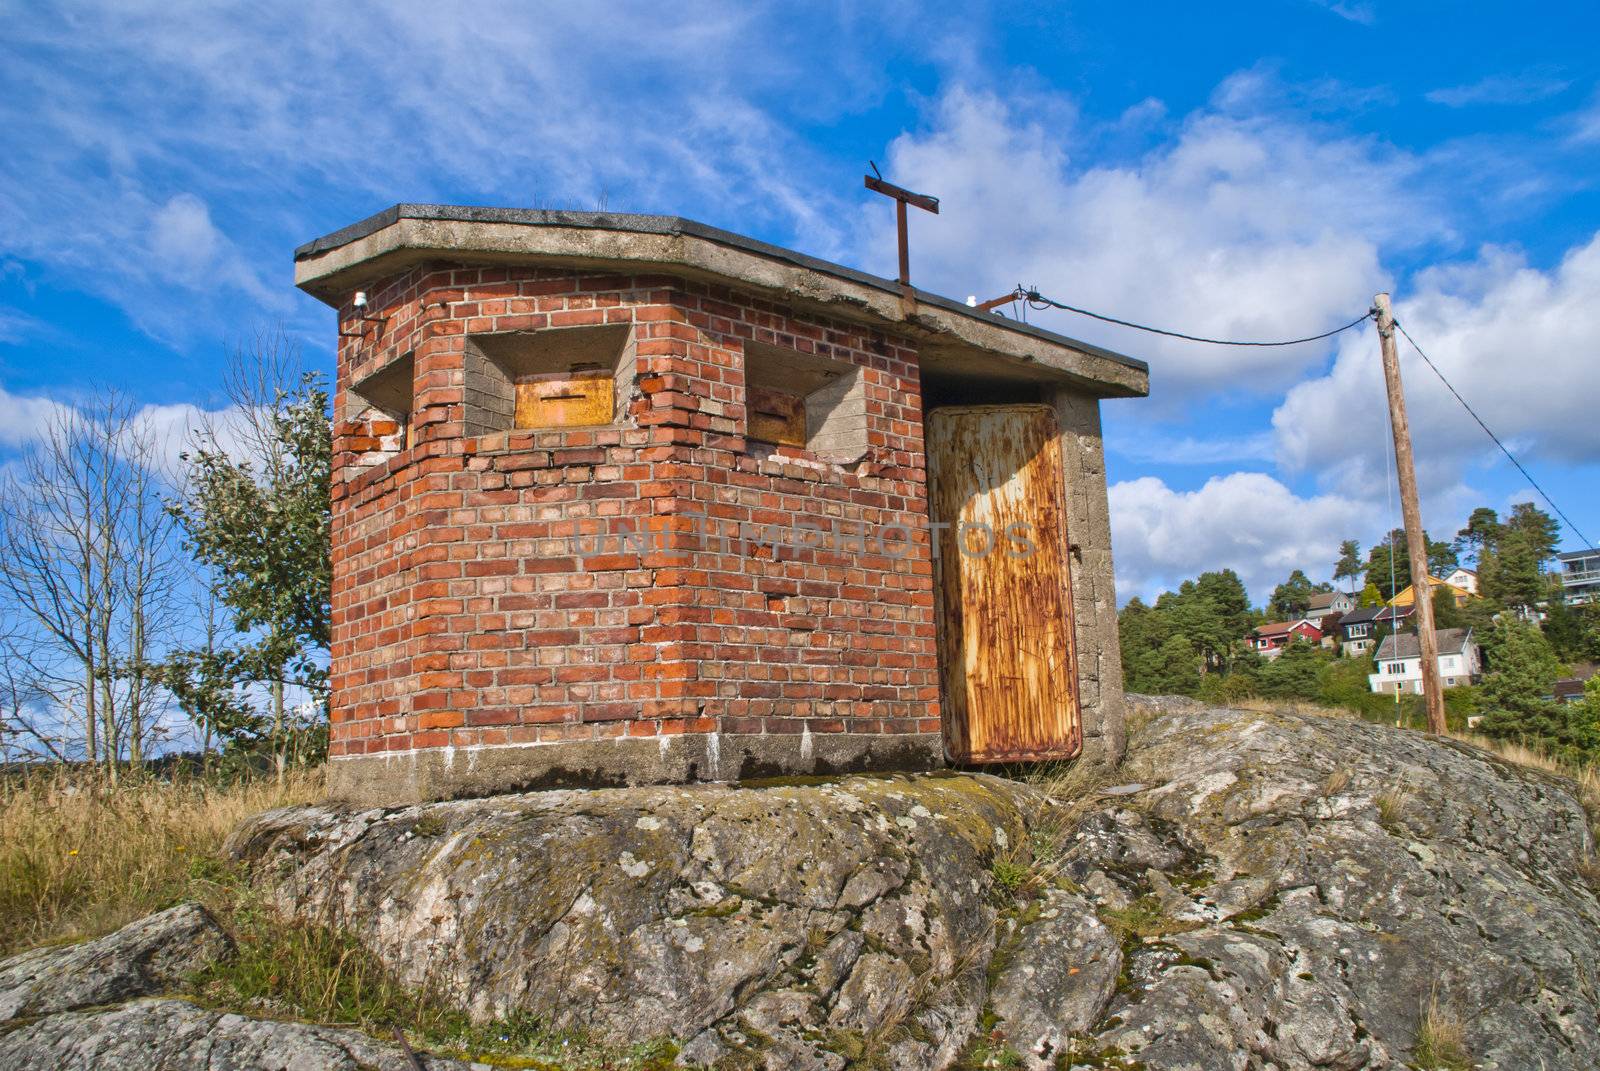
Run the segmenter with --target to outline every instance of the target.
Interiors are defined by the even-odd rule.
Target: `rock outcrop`
[[[346,923],[409,981],[437,987],[487,1017],[519,1009],[617,1041],[668,1034],[684,1041],[684,1062],[739,1066],[836,1068],[874,1060],[891,1067],[950,1067],[962,1052],[1012,1050],[1039,1068],[1137,1062],[1148,1068],[1388,1068],[1411,1061],[1428,1034],[1460,1024],[1463,1046],[1483,1068],[1600,1067],[1600,908],[1579,867],[1595,851],[1584,812],[1566,784],[1463,745],[1353,720],[1209,708],[1185,701],[1151,701],[1115,784],[1101,786],[1090,805],[989,776],[851,777],[828,783],[554,792],[351,814],[311,807],[265,815],[236,835],[233,848],[279,881],[285,908]],[[1031,871],[1014,893],[996,875],[1021,866]]]
[[[524,1013],[616,1043],[675,1037],[682,1065],[779,1069],[1002,1067],[1298,1071],[1442,1067],[1588,1069],[1600,1066],[1600,902],[1591,886],[1595,841],[1571,785],[1464,745],[1349,719],[1210,708],[1186,700],[1146,700],[1125,763],[1110,779],[1027,783],[980,775],[852,777],[816,782],[546,792],[361,813],[303,806],[251,820],[230,841],[288,912],[348,927],[401,977],[489,1018]],[[341,1030],[256,1020],[138,995],[171,991],[171,971],[133,969],[130,983],[83,980],[102,960],[95,943],[0,963],[0,998],[18,1019],[0,1027],[0,1065],[24,1067],[116,1067],[125,1053],[156,1053],[138,1066],[189,1069],[408,1067],[394,1047]],[[149,965],[209,939],[193,918],[103,939]],[[170,928],[174,950],[153,957],[143,933]]]
[[[118,1069],[149,1071],[416,1071],[409,1054],[393,1043],[382,1043],[353,1030],[253,1018],[206,1009],[184,1000],[144,999],[105,1009],[57,1014],[17,1026],[0,1038],[0,1065],[11,1071],[110,1071]],[[488,1066],[432,1057],[418,1057],[425,1071],[486,1071]]]
[[[0,1022],[106,1004],[174,989],[230,948],[228,938],[208,912],[198,904],[184,903],[140,920],[102,938],[67,946],[38,948],[0,963]]]
[[[199,904],[185,903],[137,921],[105,937],[68,946],[39,948],[0,962],[0,1066],[10,1071],[105,1071],[122,1068],[187,1071],[416,1071],[409,1054],[397,1044],[375,1040],[357,1031],[254,1018],[203,1008],[189,1001],[154,997],[186,988],[196,974],[232,951],[231,942],[212,916]],[[474,1065],[431,1056],[422,1062],[427,1071],[465,1071]]]
[[[916,777],[852,777],[823,784],[717,785],[536,793],[353,814],[305,807],[264,816],[235,834],[233,849],[278,878],[283,907],[349,926],[407,982],[432,989],[487,1018],[528,1011],[557,1028],[580,1028],[611,1044],[670,1034],[684,1041],[685,1060],[705,1064],[752,1055],[773,1068],[843,1067],[840,1054],[878,1048],[897,1066],[947,1066],[978,1027],[998,927],[991,863],[1027,837],[1026,815],[1041,802],[1029,786],[992,777],[936,775]]]

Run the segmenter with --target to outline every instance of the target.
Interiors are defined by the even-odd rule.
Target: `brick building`
[[[297,250],[297,284],[338,310],[340,330],[335,418],[331,793],[382,804],[557,784],[643,783],[1121,753],[1121,686],[1098,399],[1147,393],[1143,363],[839,266],[673,217],[401,205]]]

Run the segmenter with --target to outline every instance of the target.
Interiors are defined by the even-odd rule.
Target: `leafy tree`
[[[1297,639],[1289,644],[1278,657],[1262,666],[1257,676],[1257,691],[1264,696],[1279,698],[1293,698],[1314,701],[1320,698],[1320,676],[1323,668],[1333,660],[1333,655],[1312,644]]]
[[[1122,655],[1126,682],[1129,690],[1159,694],[1197,694],[1203,678],[1230,672],[1244,652],[1240,642],[1255,623],[1244,584],[1232,570],[1210,571],[1180,585],[1177,591],[1164,592],[1152,607],[1135,597],[1119,613]]]
[[[1358,605],[1363,608],[1380,607],[1384,604],[1383,596],[1379,588],[1372,582],[1367,582],[1360,593],[1358,600]]]
[[[1171,627],[1164,616],[1137,596],[1127,603],[1119,614],[1119,632],[1125,683],[1129,691],[1147,694],[1160,694],[1160,684],[1163,678],[1163,669],[1159,656],[1161,646],[1171,634]]]
[[[1176,592],[1165,592],[1157,601],[1156,608],[1165,618],[1171,631],[1186,636],[1201,657],[1201,674],[1227,670],[1239,647],[1239,642],[1254,625],[1247,592],[1238,576],[1231,570],[1225,570],[1205,573],[1193,581],[1185,581]]]
[[[229,391],[246,421],[242,449],[225,450],[223,436],[213,428],[197,450],[185,455],[189,477],[186,496],[172,508],[185,528],[193,556],[216,572],[218,597],[232,610],[236,629],[252,640],[227,660],[237,678],[265,683],[271,698],[271,738],[281,766],[288,749],[289,720],[285,706],[285,685],[297,685],[324,696],[327,676],[319,660],[329,641],[331,572],[329,503],[331,447],[327,392],[319,375],[307,372],[283,385],[281,357],[258,354],[258,364],[236,363]],[[203,662],[188,665],[191,682],[203,682],[217,668]]]
[[[1248,593],[1239,576],[1231,569],[1202,573],[1194,583],[1198,595],[1211,601],[1221,620],[1222,626],[1232,639],[1239,639],[1245,636],[1255,624],[1250,606]]]
[[[1369,551],[1365,573],[1366,581],[1378,588],[1385,600],[1389,600],[1413,582],[1408,545],[1404,531],[1398,528],[1391,531],[1383,541],[1372,546]],[[1424,538],[1428,551],[1429,574],[1438,577],[1454,569],[1459,562],[1452,544],[1430,539],[1424,532]],[[1393,579],[1391,583],[1391,556],[1392,560]]]
[[[1359,543],[1355,540],[1345,540],[1340,544],[1338,561],[1334,565],[1333,577],[1335,581],[1346,580],[1350,582],[1350,591],[1353,595],[1355,581],[1362,577],[1363,571]]]
[[[1376,543],[1369,549],[1365,571],[1366,584],[1379,590],[1381,600],[1386,602],[1410,583],[1409,553],[1403,529],[1393,529],[1383,541]]]
[[[234,652],[212,648],[172,652],[162,665],[157,680],[168,692],[183,712],[203,733],[202,754],[209,756],[213,739],[232,744],[255,742],[263,736],[268,722],[238,693],[237,684],[240,672]]]
[[[1195,695],[1200,685],[1200,655],[1193,643],[1180,634],[1173,634],[1163,644],[1158,652],[1160,668],[1157,679],[1159,683],[1158,694]]]
[[[1296,569],[1285,582],[1276,586],[1269,602],[1270,611],[1280,620],[1289,620],[1303,615],[1308,608],[1312,596],[1317,594],[1317,586],[1313,584],[1302,570]]]

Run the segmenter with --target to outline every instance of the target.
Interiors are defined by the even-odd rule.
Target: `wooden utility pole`
[[[1388,293],[1378,293],[1374,300],[1390,414],[1403,519],[1407,539],[1428,731],[1441,734],[1447,729],[1439,668],[1426,540],[1420,513],[1419,495],[1395,338],[1396,330]]]

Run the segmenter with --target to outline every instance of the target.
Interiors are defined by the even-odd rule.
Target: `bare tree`
[[[157,437],[127,398],[108,393],[80,407],[60,409],[0,488],[0,596],[26,640],[11,647],[25,669],[29,688],[43,700],[29,709],[47,711],[64,738],[70,725],[78,728],[85,760],[102,763],[113,780],[122,756],[141,762],[158,693],[146,683],[154,652],[170,626],[172,596],[177,583],[174,526],[161,501]],[[39,739],[51,734],[29,721]]]

